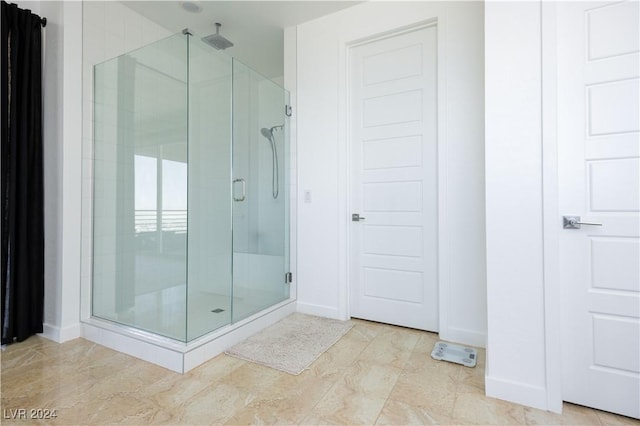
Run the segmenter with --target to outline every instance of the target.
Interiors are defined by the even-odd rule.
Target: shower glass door
[[[237,60],[233,60],[233,166],[232,170],[233,252],[233,306],[232,321],[235,322],[275,304],[289,297],[289,286],[285,281],[285,273],[289,271],[289,184],[287,171],[289,167],[288,121],[285,112],[285,107],[288,103],[288,93],[274,82],[259,74]]]

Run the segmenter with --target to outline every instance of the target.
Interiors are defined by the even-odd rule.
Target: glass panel
[[[185,36],[176,35],[95,66],[94,71],[94,174],[93,285],[92,315],[181,340],[186,340],[187,224],[187,47]]]
[[[231,212],[231,113],[232,69],[231,58],[205,44],[196,36],[191,36],[189,41],[189,209],[188,270],[189,274],[187,327],[188,341],[200,336],[231,322],[231,305],[232,241]]]
[[[289,286],[284,281],[284,275],[288,270],[288,214],[289,210],[287,173],[288,167],[288,130],[284,108],[288,100],[286,91],[270,80],[260,75],[235,59],[233,65],[233,181],[233,322],[237,321],[289,297]]]

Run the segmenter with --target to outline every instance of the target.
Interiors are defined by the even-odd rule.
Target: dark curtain
[[[25,340],[32,335],[43,331],[44,285],[43,151],[42,120],[41,19],[37,15],[2,1],[1,6],[1,78],[2,118],[1,167],[2,225],[1,270],[2,344]]]

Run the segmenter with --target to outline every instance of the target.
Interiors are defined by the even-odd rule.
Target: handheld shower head
[[[279,189],[279,180],[278,173],[279,175],[278,157],[276,143],[273,133],[274,130],[278,128],[283,128],[283,126],[274,126],[269,129],[267,128],[261,128],[260,133],[269,141],[272,155],[272,196],[274,199],[278,199]]]
[[[266,138],[270,140],[272,138],[273,134],[272,135],[272,130],[266,128],[262,128],[261,130],[261,134]]]

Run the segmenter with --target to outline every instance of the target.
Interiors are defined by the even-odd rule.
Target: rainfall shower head
[[[235,45],[227,39],[219,34],[220,29],[221,25],[220,23],[215,23],[216,27],[216,33],[202,38],[202,40],[213,47],[218,50],[224,50]]]

